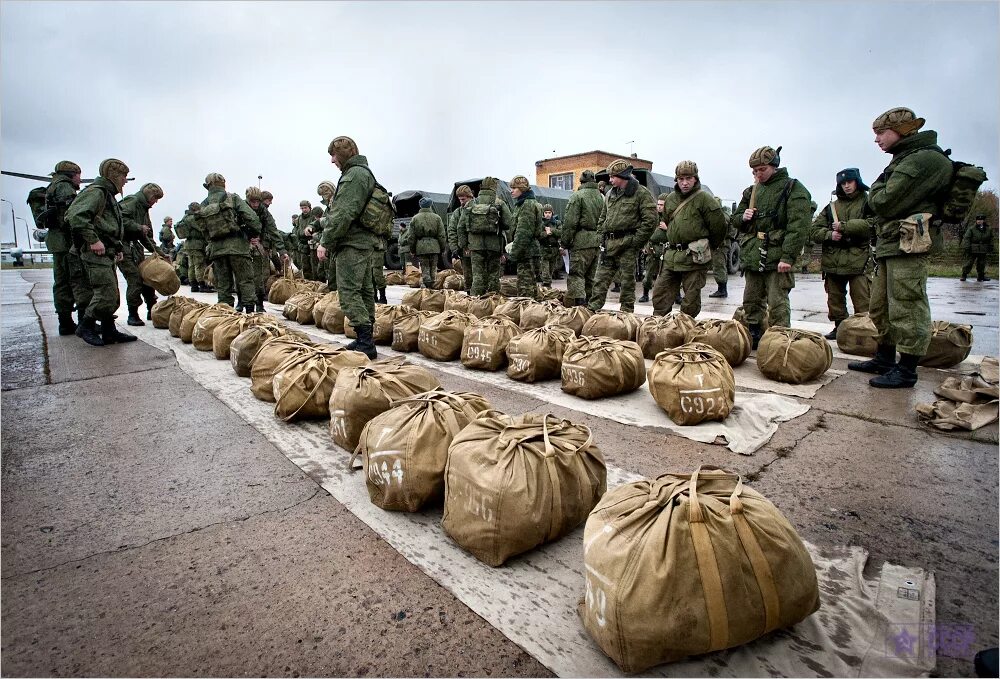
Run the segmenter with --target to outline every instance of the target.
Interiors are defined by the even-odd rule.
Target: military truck
[[[440,216],[446,226],[448,219],[448,205],[449,195],[420,190],[408,190],[395,194],[391,200],[397,217],[393,221],[392,231],[387,241],[385,253],[385,265],[388,270],[402,270],[404,266],[399,254],[398,240],[401,229],[407,227],[415,214],[419,211],[419,201],[426,197],[432,201],[432,210]],[[450,268],[450,262],[447,258],[446,253],[442,253],[439,263],[439,268]]]

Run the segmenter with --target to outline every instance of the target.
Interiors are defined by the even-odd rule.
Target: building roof
[[[651,164],[652,164],[652,161],[635,157],[634,158],[627,154],[617,154],[599,150],[591,151],[547,158],[536,162],[536,166],[548,161],[579,157],[595,154],[603,154],[615,158],[621,158],[627,160],[636,160]]]

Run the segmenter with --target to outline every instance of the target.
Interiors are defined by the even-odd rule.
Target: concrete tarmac
[[[2,318],[2,659],[2,675],[212,676],[550,676],[545,667],[399,554],[242,419],[178,367],[174,357],[141,342],[92,349],[76,337],[59,337],[51,304],[51,272],[3,271]],[[970,434],[945,435],[918,426],[912,406],[935,399],[931,391],[945,373],[922,369],[917,389],[885,392],[869,388],[860,374],[849,372],[818,391],[807,414],[782,424],[771,441],[749,458],[659,430],[628,425],[499,389],[484,391],[482,383],[441,372],[445,388],[478,391],[507,413],[546,410],[590,426],[609,463],[648,477],[710,463],[736,470],[780,508],[806,540],[821,546],[861,545],[870,551],[872,565],[884,561],[920,566],[936,573],[938,623],[971,625],[976,637],[964,652],[938,649],[938,675],[972,676],[971,653],[997,644],[998,504],[997,424]],[[930,286],[934,317],[962,322],[966,311],[978,312],[974,353],[997,354],[997,285],[933,280]],[[804,323],[825,322],[825,300],[818,277],[803,276],[791,298],[796,318]],[[704,306],[721,314],[743,296],[737,278],[725,303]],[[406,290],[390,288],[391,299]]]

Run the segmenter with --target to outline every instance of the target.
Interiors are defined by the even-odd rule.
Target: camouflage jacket
[[[400,230],[400,231],[397,243],[399,255],[400,258],[405,265],[410,259],[411,251],[411,231],[408,227]]]
[[[309,245],[312,239],[312,233],[307,235],[304,230],[308,227],[314,227],[314,222],[318,221],[308,212],[300,215],[293,229],[292,234],[296,249],[301,253],[308,253],[310,249]]]
[[[554,214],[550,220],[546,220],[543,215],[542,226],[542,232],[540,240],[541,246],[548,252],[557,251],[559,247],[559,241],[561,233],[561,224],[557,215]],[[544,232],[547,227],[550,233]]]
[[[983,229],[974,225],[967,228],[963,235],[961,243],[963,251],[967,254],[989,254],[993,252],[994,239],[993,230],[984,225]]]
[[[858,275],[864,272],[870,256],[870,246],[873,234],[871,225],[862,215],[868,193],[859,189],[849,198],[838,185],[835,206],[838,220],[842,223],[841,231],[842,237],[839,241],[832,240],[833,213],[831,207],[835,203],[830,203],[817,214],[812,223],[811,232],[811,242],[822,244],[822,252],[821,267],[823,272],[838,275]]]
[[[877,180],[872,184],[868,196],[868,205],[876,217],[876,258],[906,255],[899,248],[899,232],[900,220],[916,213],[937,213],[937,197],[949,185],[952,174],[952,163],[937,144],[937,133],[928,129],[903,138],[892,147],[892,160]]]
[[[462,252],[466,249],[501,253],[511,238],[511,232],[514,227],[514,215],[506,202],[497,199],[495,191],[489,190],[481,190],[479,194],[474,200],[467,203],[465,208],[461,208],[458,224],[456,231],[459,248]],[[495,204],[499,212],[499,234],[468,233],[471,206],[475,203],[480,204]]]
[[[718,201],[707,192],[703,190],[699,180],[690,193],[685,196],[677,187],[664,199],[663,220],[667,225],[666,236],[662,258],[663,266],[672,271],[690,271],[711,267],[711,263],[697,264],[693,263],[691,251],[687,247],[691,242],[707,238],[710,246],[713,250],[719,247],[726,236],[728,225],[726,217]]]
[[[122,199],[119,204],[122,216],[124,231],[124,240],[127,244],[135,244],[132,248],[135,261],[141,261],[143,256],[142,247],[147,251],[162,254],[150,236],[152,226],[149,216],[150,207],[144,194],[139,191]],[[136,248],[140,243],[142,248]]]
[[[449,250],[454,258],[462,255],[459,247],[458,234],[458,225],[461,213],[465,208],[461,206],[452,211],[449,217],[447,227],[447,241]]]
[[[238,194],[231,194],[233,201],[236,219],[241,232],[221,238],[210,240],[206,247],[206,255],[210,259],[222,256],[230,256],[249,255],[250,251],[249,239],[260,236],[261,227],[260,222],[256,214]],[[213,203],[219,203],[226,199],[226,193],[223,189],[212,188],[202,203],[203,207]]]
[[[429,208],[422,208],[412,219],[408,229],[411,233],[411,239],[415,241],[412,248],[417,256],[439,254],[444,250],[446,243],[446,237],[443,222],[440,217]]]
[[[204,251],[207,241],[204,235],[199,228],[194,215],[190,210],[186,210],[185,215],[176,225],[176,232],[179,237],[185,239],[183,247],[185,251]]]
[[[624,189],[612,188],[608,193],[598,221],[598,231],[601,236],[614,243],[607,246],[608,250],[612,254],[629,249],[638,250],[645,246],[659,220],[656,211],[656,203],[650,192],[633,177],[628,182]]]
[[[261,202],[258,208],[254,211],[260,222],[261,228],[260,241],[262,246],[268,250],[276,250],[280,253],[285,253],[286,249],[284,241],[284,235],[277,227],[275,221],[266,206]]]
[[[579,250],[599,247],[600,239],[596,229],[604,204],[604,198],[600,193],[595,182],[587,182],[582,184],[570,198],[565,211],[565,220],[561,229],[560,241],[563,247],[569,250]]]
[[[64,253],[69,251],[72,244],[69,227],[66,221],[66,213],[70,205],[77,196],[77,190],[73,185],[69,176],[63,173],[57,173],[46,189],[45,201],[47,208],[55,209],[55,216],[48,219],[49,228],[44,242],[49,252]]]
[[[101,241],[107,249],[106,255],[112,256],[123,251],[124,230],[121,210],[116,199],[117,189],[110,181],[99,176],[95,181],[81,191],[66,212],[66,221],[70,227],[74,244],[82,253],[86,251],[88,246]]]
[[[347,247],[363,250],[373,250],[377,235],[362,226],[359,219],[374,189],[375,179],[369,169],[366,157],[362,155],[357,155],[347,160],[338,183],[332,210],[327,218],[327,226],[323,230],[321,244],[326,248],[335,251]]]
[[[749,222],[743,222],[742,217],[749,204],[753,186],[747,187],[736,210],[730,219],[730,224],[738,229],[742,264],[745,270],[754,273],[759,272],[761,248],[767,253],[763,271],[776,271],[779,263],[785,263],[793,266],[800,255],[809,232],[812,213],[810,192],[797,180],[790,178],[786,168],[779,168],[768,181],[759,185],[756,204],[757,212],[755,218]]]
[[[512,259],[519,263],[541,255],[540,238],[544,232],[542,226],[543,214],[541,205],[535,200],[533,191],[529,189],[522,194],[516,201],[516,206],[514,214],[514,230],[512,236],[513,244],[510,253]]]

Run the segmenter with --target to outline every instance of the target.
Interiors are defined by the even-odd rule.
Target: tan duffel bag
[[[641,480],[619,486],[607,492],[588,517],[583,535],[585,594],[578,608],[584,627],[604,652],[626,673],[639,673],[662,663],[742,645],[775,630],[797,624],[817,610],[820,603],[815,567],[799,535],[778,509],[759,492],[744,486],[740,476],[704,465],[691,475],[665,474],[654,480]]]
[[[729,415],[734,404],[735,392],[735,379],[732,367],[726,358],[714,348],[706,344],[691,343],[672,349],[665,350],[658,354],[648,372],[648,388],[655,401],[667,414],[673,422],[679,425],[694,425],[704,421],[723,420]]]
[[[468,314],[472,298],[463,292],[460,293],[456,292],[447,296],[444,306],[444,311],[456,311]]]
[[[351,461],[352,468],[358,456],[362,457],[367,489],[372,503],[385,510],[415,512],[430,504],[439,504],[444,496],[444,477],[449,448],[454,437],[482,412],[491,408],[490,403],[480,395],[460,392],[430,391],[396,402],[391,408],[371,420],[364,428]]]
[[[419,331],[422,324],[439,314],[432,311],[412,311],[400,314],[393,323],[392,340],[391,348],[396,351],[405,352],[412,352],[418,350]]]
[[[338,294],[338,299],[328,301],[325,306],[321,327],[328,332],[335,334],[343,334],[345,322],[345,315],[340,303]]]
[[[351,322],[345,314],[343,326],[343,333],[347,338],[356,339],[357,337],[355,326]],[[375,308],[376,319],[381,314],[387,313],[385,311],[393,306],[392,305],[376,303]]]
[[[183,300],[194,301],[194,299],[176,295],[160,300],[154,304],[151,310],[151,319],[154,328],[161,329],[168,329],[170,317],[174,310]]]
[[[562,304],[564,291],[539,284],[537,287],[537,296],[540,301],[555,301]]]
[[[289,336],[296,338],[301,342],[309,342],[308,337],[298,331],[294,331],[281,324],[273,322],[249,327],[237,336],[230,345],[229,358],[234,371],[239,377],[250,377],[254,360],[258,352],[264,343],[271,338]]]
[[[272,381],[272,388],[275,399],[274,415],[287,423],[294,420],[328,418],[330,414],[329,404],[335,381],[340,370],[366,364],[370,361],[365,354],[324,344],[312,347],[309,351],[289,357],[275,369]]]
[[[339,303],[339,293],[336,291],[326,293],[315,302],[312,309],[313,322],[318,328],[325,329],[323,325],[324,316],[328,308],[334,303]]]
[[[168,324],[169,332],[171,336],[179,338],[180,336],[183,320],[187,313],[195,309],[208,307],[208,304],[191,299],[184,298],[176,304],[170,313],[170,318]]]
[[[587,399],[592,399],[632,392],[646,381],[645,362],[639,347],[635,342],[604,337],[579,336],[569,343],[561,361],[562,391]]]
[[[218,360],[228,360],[230,356],[231,345],[235,338],[248,328],[256,325],[273,324],[275,320],[267,313],[255,313],[253,314],[235,314],[231,317],[225,319],[216,326],[212,334],[212,352]]]
[[[969,356],[973,342],[972,326],[968,325],[953,324],[945,321],[932,321],[931,340],[928,349],[919,362],[920,366],[936,368],[949,368],[959,364]]]
[[[693,318],[682,312],[673,312],[665,316],[656,316],[645,318],[641,321],[637,334],[637,341],[645,358],[652,359],[662,351],[666,349],[673,349],[685,343],[687,335],[695,328],[696,322]]]
[[[584,521],[606,490],[606,466],[602,453],[594,443],[590,429],[550,414],[532,413],[514,416],[488,410],[470,423],[454,439],[449,450],[445,476],[445,497],[442,529],[461,546],[487,565],[498,567],[509,558],[565,536]]]
[[[505,316],[520,325],[522,310],[536,302],[532,299],[527,297],[510,297],[495,307],[493,314]]]
[[[776,326],[772,326],[764,334],[760,341],[757,351],[756,358],[759,370],[767,378],[786,383],[799,384],[816,379],[824,374],[831,366],[833,357],[831,347],[824,337],[819,333]]]
[[[695,327],[688,333],[685,343],[700,343],[708,345],[714,348],[722,354],[732,367],[739,367],[750,355],[752,348],[751,338],[747,327],[735,320],[706,319],[697,323]]]
[[[174,295],[180,288],[180,278],[168,261],[156,254],[154,254],[138,264],[139,273],[143,283],[151,287],[158,293],[162,295]]]
[[[401,305],[408,306],[416,310],[420,310],[425,291],[424,289],[419,289],[406,293],[402,296]]]
[[[741,304],[735,311],[733,315],[733,320],[736,320],[745,326],[749,327],[746,314],[744,307]],[[765,312],[762,327],[765,330],[771,326],[769,319],[769,314]]]
[[[506,351],[508,361],[507,376],[512,379],[528,383],[559,378],[560,374],[562,359],[569,342],[575,338],[574,330],[566,326],[548,325],[525,332],[511,339]]]
[[[375,317],[373,325],[373,340],[376,344],[391,345],[393,338],[393,329],[396,322],[405,315],[416,311],[410,307],[402,305],[377,305]]]
[[[199,320],[204,317],[215,317],[229,315],[237,312],[231,307],[224,304],[216,304],[210,306],[195,308],[187,312],[184,316],[181,322],[179,336],[183,343],[192,343],[194,330]]]
[[[465,286],[465,280],[463,275],[459,274],[452,274],[444,280],[443,288],[447,290],[463,290]]]
[[[576,335],[580,335],[583,327],[589,319],[593,316],[593,312],[586,307],[582,306],[572,306],[570,307],[562,307],[554,309],[548,314],[545,325],[560,325],[571,327]]]
[[[603,337],[634,342],[637,336],[640,319],[630,312],[601,311],[594,314],[584,325],[581,331],[581,335],[596,337]]]
[[[841,321],[837,328],[836,341],[839,349],[846,353],[859,356],[873,357],[877,351],[878,344],[877,340],[878,332],[868,313],[864,312],[849,317]]]
[[[405,280],[403,274],[397,271],[389,271],[385,276],[386,285],[390,286],[405,285]]]
[[[421,288],[423,281],[422,275],[419,270],[415,271],[411,271],[404,274],[404,280],[407,285],[412,288]]]
[[[510,340],[520,334],[520,329],[512,320],[502,317],[489,317],[474,321],[465,329],[461,351],[461,361],[464,367],[479,370],[496,371],[503,367],[507,360],[506,350]]]
[[[434,289],[439,290],[444,289],[444,283],[449,276],[456,274],[455,269],[446,269],[440,270],[436,273],[434,281]]]
[[[214,331],[223,322],[236,317],[243,317],[243,314],[233,311],[231,313],[217,314],[208,313],[202,316],[196,323],[192,332],[192,344],[195,349],[199,351],[213,351],[214,339]]]
[[[461,354],[464,335],[466,328],[476,320],[471,315],[455,311],[443,311],[432,318],[421,324],[418,336],[418,349],[422,355],[437,361],[449,361],[456,360]]]
[[[423,289],[423,297],[420,306],[420,310],[434,311],[439,312],[444,311],[444,306],[448,296],[448,292],[443,290],[433,290]]]
[[[355,450],[364,426],[375,417],[388,409],[396,402],[424,392],[441,388],[439,380],[428,370],[408,363],[404,357],[395,357],[372,362],[365,366],[342,369],[336,379],[329,403],[331,421],[329,430],[333,442],[350,452]]]
[[[313,350],[316,344],[310,341],[305,341],[293,336],[280,336],[264,341],[252,360],[251,371],[251,391],[256,398],[263,401],[274,402],[273,379],[276,370],[290,357],[307,353]]]
[[[313,314],[313,309],[317,301],[326,294],[312,291],[304,291],[296,294],[287,300],[284,306],[283,315],[288,319],[306,325],[314,323]]]
[[[557,300],[548,300],[541,302],[533,302],[523,307],[521,311],[519,326],[522,331],[526,331],[538,328],[546,325],[549,317],[553,312],[564,308]]]
[[[300,288],[292,273],[291,266],[284,266],[283,277],[274,282],[268,292],[268,301],[273,304],[279,304],[283,305],[289,298],[300,290]]]
[[[490,293],[480,296],[469,296],[469,302],[468,313],[482,319],[489,317],[493,315],[497,307],[505,302],[506,298],[501,295],[494,293]]]

